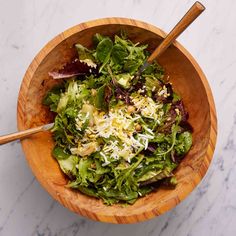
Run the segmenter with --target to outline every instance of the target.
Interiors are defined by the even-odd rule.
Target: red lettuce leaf
[[[70,78],[74,76],[85,75],[93,74],[97,74],[97,70],[94,68],[90,67],[86,64],[82,62],[77,58],[76,58],[64,65],[62,69],[55,71],[49,72],[49,76],[50,76],[54,79],[61,79]]]

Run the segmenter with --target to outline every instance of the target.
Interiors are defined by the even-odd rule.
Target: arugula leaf
[[[80,189],[78,190],[85,194],[89,196],[96,197],[97,199],[98,195],[96,189],[89,187],[81,186],[81,185],[76,188]]]
[[[112,95],[112,91],[110,87],[105,84],[103,85],[99,88],[98,89],[96,95],[94,99],[94,104],[96,108],[102,110],[107,111],[109,106],[110,99]]]
[[[60,95],[64,90],[62,86],[56,86],[52,88],[46,95],[43,99],[43,102],[42,100],[43,105],[49,106],[51,111],[56,112],[58,104],[60,99]]]
[[[78,113],[78,111],[76,107],[70,106],[72,107],[67,107],[65,111],[65,115],[70,118],[75,119],[77,117]]]
[[[162,173],[162,172],[161,168],[160,170],[153,170],[149,171],[145,174],[141,176],[142,177],[138,179],[138,182],[143,182],[153,178],[157,176],[161,173]]]
[[[96,50],[96,56],[99,62],[103,63],[102,64],[99,70],[100,73],[104,67],[108,62],[109,61],[113,46],[113,43],[111,39],[109,38],[104,38],[103,40],[98,43]]]
[[[142,161],[144,157],[143,156],[139,156],[139,159],[133,164],[129,168],[122,171],[121,172],[119,176],[118,178],[117,176],[117,180],[116,189],[117,187],[120,191],[122,186],[122,185],[126,179],[127,183],[128,183],[127,179],[129,179],[131,183],[132,181],[133,183],[132,179],[132,175],[135,170]]]
[[[192,145],[192,136],[190,132],[186,131],[182,133],[177,136],[177,138],[176,143],[174,148],[176,152],[176,153],[178,156],[182,156],[186,154],[190,149]]]
[[[109,202],[109,200],[113,199],[113,198],[118,200],[125,201],[136,200],[138,197],[138,192],[134,191],[130,191],[127,193],[126,193],[123,191],[112,189],[110,189],[105,191],[103,190],[98,192],[100,196],[107,200],[107,204],[110,205]]]
[[[112,50],[112,54],[111,54],[113,62],[115,63],[113,64],[124,64],[125,60],[125,59],[128,55],[128,53],[125,47],[119,44],[115,44]]]
[[[105,90],[106,86],[105,84],[101,86],[97,91],[97,92],[94,103],[95,103],[95,107],[98,109],[102,109],[104,108],[104,104]]]
[[[157,182],[158,181],[164,179],[173,175],[172,171],[176,168],[177,165],[176,164],[172,164],[170,165],[165,167],[163,170],[151,171],[148,172],[139,179],[138,181],[142,183],[142,186]]]
[[[124,70],[132,75],[135,74],[136,70],[137,72],[139,68],[143,63],[143,61],[138,59],[130,60],[130,59],[126,61],[124,65]]]
[[[102,175],[106,173],[109,173],[110,172],[110,168],[108,167],[103,167],[101,162],[97,160],[95,160],[96,170],[97,171],[95,171],[97,175]]]

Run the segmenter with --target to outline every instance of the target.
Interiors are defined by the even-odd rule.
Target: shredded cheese
[[[162,105],[155,103],[152,99],[148,97],[144,97],[138,94],[135,96],[131,97],[132,101],[137,112],[132,114],[127,112],[127,106],[123,105],[121,106],[117,106],[109,110],[107,114],[98,110],[94,109],[93,116],[94,121],[92,125],[88,126],[85,130],[84,135],[82,139],[78,140],[78,146],[77,150],[72,149],[73,153],[77,153],[83,150],[85,143],[97,142],[97,138],[101,137],[109,140],[100,148],[100,154],[104,160],[103,166],[109,165],[111,160],[117,160],[121,158],[125,159],[127,162],[131,162],[131,160],[140,150],[148,148],[149,141],[154,138],[154,133],[150,128],[143,126],[144,133],[136,133],[135,126],[142,117],[143,116],[149,117],[152,119],[156,119],[156,123],[162,116],[161,111]],[[89,114],[83,115],[80,112],[76,120],[76,128],[80,130],[86,119],[89,118]],[[98,150],[97,148],[93,148],[94,151]]]

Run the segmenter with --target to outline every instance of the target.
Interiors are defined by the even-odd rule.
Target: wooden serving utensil
[[[175,40],[197,17],[205,10],[205,8],[201,3],[197,1],[192,6],[188,11],[165,38],[160,44],[152,53],[142,67],[140,68],[139,73],[140,74],[145,70],[147,66],[148,66],[164,52]]]
[[[174,41],[198,16],[205,10],[205,8],[201,3],[197,1],[192,6],[188,11],[165,38],[161,43],[153,52],[149,57],[142,67],[140,69],[138,73],[139,76],[145,68],[149,65],[165,51]],[[19,139],[22,139],[36,133],[48,130],[53,127],[54,123],[50,123],[45,125],[14,133],[6,135],[0,136],[0,145],[3,144]]]
[[[18,139],[22,139],[27,137],[31,135],[39,132],[46,131],[52,128],[54,124],[55,123],[52,123],[44,125],[29,129],[17,132],[14,133],[1,136],[0,137],[0,145],[5,144],[9,142],[14,141]]]

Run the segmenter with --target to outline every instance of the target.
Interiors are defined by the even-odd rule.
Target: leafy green
[[[78,167],[79,173],[80,173],[81,183],[83,186],[87,186],[88,185],[88,181],[91,177],[91,173],[92,174],[90,170],[89,169],[92,163],[92,160],[90,159],[80,159]]]
[[[90,59],[93,61],[94,61],[93,53],[94,52],[90,50],[83,46],[84,45],[79,44],[75,44],[75,48],[76,48],[79,55],[79,59],[81,60]]]
[[[58,160],[62,160],[66,159],[70,157],[70,154],[66,153],[63,148],[59,147],[60,146],[55,146],[52,152],[52,155]]]
[[[182,133],[177,136],[177,138],[176,143],[174,148],[175,148],[176,153],[178,156],[182,156],[186,154],[190,149],[192,145],[192,134],[190,132],[186,131]]]
[[[101,72],[104,67],[108,62],[109,61],[113,46],[113,43],[111,39],[109,38],[104,38],[103,40],[98,43],[96,50],[96,57],[98,60],[98,61],[102,63],[101,68],[100,66],[99,72]]]
[[[93,43],[96,48],[99,43],[100,42],[105,38],[107,37],[105,36],[104,36],[98,33],[96,33],[93,37]]]
[[[135,75],[148,57],[147,45],[140,45],[128,39],[124,33],[120,36],[115,35],[114,40],[101,34],[95,34],[93,38],[94,48],[89,49],[80,44],[74,45],[80,59],[88,63],[92,61],[98,69],[98,73],[90,73],[71,78],[49,91],[43,100],[43,104],[49,107],[56,115],[52,131],[55,144],[52,155],[58,162],[62,171],[69,177],[68,187],[79,191],[89,196],[101,199],[108,205],[119,203],[133,204],[138,198],[144,196],[153,190],[156,182],[171,186],[178,184],[173,172],[183,157],[190,149],[192,145],[192,135],[183,124],[187,117],[180,96],[173,92],[170,96],[171,86],[163,80],[164,70],[158,63],[154,63],[146,68],[138,80]]]
[[[129,73],[132,74],[134,74],[139,68],[142,64],[143,61],[141,60],[134,60],[130,59],[126,61],[124,65],[124,70]]]
[[[119,44],[115,44],[112,50],[112,59],[114,64],[124,64],[124,62],[127,56],[128,56],[128,52],[124,46]]]
[[[115,77],[118,83],[119,84],[126,89],[130,88],[131,84],[131,80],[133,79],[133,75],[132,77],[131,75],[127,73],[122,73],[124,74],[120,74]]]
[[[106,84],[103,85],[99,88],[98,88],[96,96],[94,101],[95,105],[96,108],[99,109],[106,109],[107,107],[105,101],[105,96]]]
[[[161,84],[160,81],[155,78],[146,76],[145,81],[145,85],[147,89],[148,90],[153,92],[156,91],[161,88]]]
[[[77,175],[77,171],[76,166],[78,162],[78,157],[73,155],[70,156],[66,159],[65,159],[58,160],[58,162],[62,171],[72,179],[73,177]]]
[[[97,191],[95,189],[88,187],[84,187],[86,186],[78,185],[80,186],[76,187],[78,190],[87,195],[93,197],[98,197]]]
[[[60,99],[60,95],[63,90],[61,86],[56,86],[50,90],[43,99],[42,103],[47,106],[49,106],[51,111],[56,112],[58,104]]]

